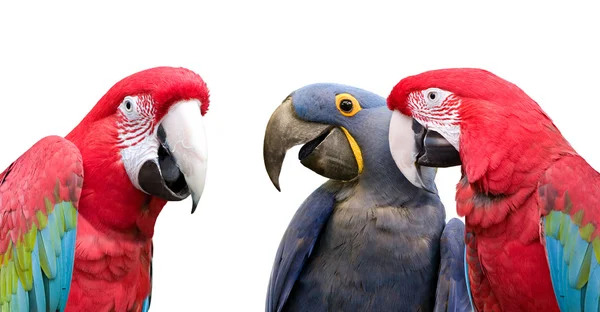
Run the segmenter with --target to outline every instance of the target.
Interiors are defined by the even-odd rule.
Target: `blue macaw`
[[[315,172],[330,179],[310,195],[296,212],[283,237],[276,255],[267,294],[266,311],[468,311],[472,310],[466,286],[464,268],[464,224],[457,218],[445,225],[445,209],[439,198],[434,181],[436,170],[431,168],[422,168],[421,174],[429,190],[415,187],[403,176],[394,163],[388,141],[388,132],[391,115],[384,98],[365,90],[338,84],[312,84],[297,90],[287,97],[273,114],[267,126],[264,143],[264,157],[266,169],[273,184],[279,189],[279,176],[286,151],[295,145],[304,144],[299,153],[301,163]],[[411,134],[412,120],[406,117],[406,133]]]

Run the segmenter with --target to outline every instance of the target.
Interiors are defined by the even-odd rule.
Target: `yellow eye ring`
[[[347,93],[344,93],[336,95],[336,106],[342,115],[349,117],[353,116],[361,110],[362,108],[357,100],[351,95]]]

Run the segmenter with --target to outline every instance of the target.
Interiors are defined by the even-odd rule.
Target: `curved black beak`
[[[424,128],[420,123],[413,119],[413,123],[412,128],[415,134],[415,141],[418,152],[416,159],[418,165],[430,167],[449,167],[461,165],[461,161],[459,153],[442,135],[435,131]]]

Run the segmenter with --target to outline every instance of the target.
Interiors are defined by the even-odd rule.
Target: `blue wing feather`
[[[13,304],[16,304],[17,307],[13,309],[19,311],[19,309],[23,311],[29,311],[29,301],[24,289],[21,283],[18,283],[17,293],[13,295]]]
[[[467,257],[467,253],[466,246],[465,246],[463,255],[464,255],[463,267],[465,275],[465,279],[467,290],[468,295],[469,297],[469,301],[472,307],[473,307],[473,311],[476,311],[475,305],[473,304],[473,300],[471,292],[470,283],[468,272],[468,266],[466,258]]]
[[[600,295],[599,291],[600,281],[600,272],[597,259],[594,252],[594,246],[581,237],[578,225],[574,223],[569,215],[559,211],[552,211],[547,216],[542,218],[545,231],[545,245],[554,291],[561,311],[598,311]]]
[[[587,286],[586,295],[585,299],[584,304],[585,311],[600,311],[600,300],[597,299],[600,298],[600,265],[595,257],[591,257],[590,273],[590,277]]]
[[[75,248],[76,228],[67,228],[59,244],[61,249],[61,253],[56,253],[52,242],[49,237],[59,229],[49,230],[49,227],[56,227],[59,223],[51,221],[57,217],[53,213],[63,213],[62,209],[57,209],[48,215],[48,224],[46,228],[38,232],[32,256],[33,287],[29,294],[24,291],[22,295],[29,296],[29,306],[36,307],[38,311],[64,311],[68,297],[72,277]],[[47,276],[41,267],[40,256],[40,248],[44,248],[47,254],[53,255],[53,261],[48,259],[49,266],[55,266],[50,268],[51,272],[55,272],[54,278]],[[19,281],[19,288],[24,289],[20,281]],[[75,209],[71,207],[63,212],[69,213],[69,209]],[[62,205],[62,202],[55,205]]]
[[[74,262],[74,255],[76,236],[76,229],[71,230],[73,231],[66,232],[62,240],[61,245],[62,243],[63,256],[61,257],[62,265],[63,270],[61,271],[62,275],[61,282],[61,287],[62,291],[59,303],[59,310],[62,311],[65,309],[71,284],[71,280],[73,271],[72,269]],[[63,252],[70,250],[72,252]]]
[[[310,256],[313,248],[323,228],[327,222],[333,210],[335,202],[335,191],[329,189],[327,182],[316,190],[305,200],[292,219],[282,239],[278,249],[272,271],[267,293],[266,312],[278,312],[282,310],[295,283],[306,261]]]
[[[35,243],[32,253],[32,265],[31,263],[33,281],[32,286],[29,295],[29,306],[35,308],[34,310],[39,311],[46,311],[46,300],[41,267],[39,257],[39,245]]]
[[[0,204],[0,224],[8,224],[2,230],[18,234],[14,241],[11,235],[1,235],[5,245],[8,236],[9,249],[2,250],[4,261],[0,261],[0,285],[4,285],[8,288],[0,287],[0,310],[16,312],[21,311],[63,311],[67,302],[72,276],[75,248],[78,203],[83,182],[83,166],[80,152],[74,144],[59,136],[50,136],[40,140],[0,175]]]
[[[464,235],[465,229],[464,224],[460,219],[453,218],[447,224],[441,236],[440,243],[441,258],[434,311],[438,312],[455,311],[472,311],[469,291],[466,280],[465,269],[465,248]]]
[[[554,161],[550,167],[545,171],[539,183],[537,198],[542,224],[542,240],[546,253],[554,292],[561,311],[570,311],[599,312],[599,297],[600,274],[597,269],[600,256],[600,238],[597,233],[597,228],[600,223],[600,217],[598,213],[600,193],[600,174],[591,167],[584,159],[577,155],[570,154]]]

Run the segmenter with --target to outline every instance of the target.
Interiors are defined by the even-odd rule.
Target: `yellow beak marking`
[[[348,131],[345,127],[340,127],[346,136],[351,147],[353,153],[357,162],[358,169],[358,173],[361,174],[363,170],[364,165],[363,160],[362,153],[360,148],[356,141]]]

